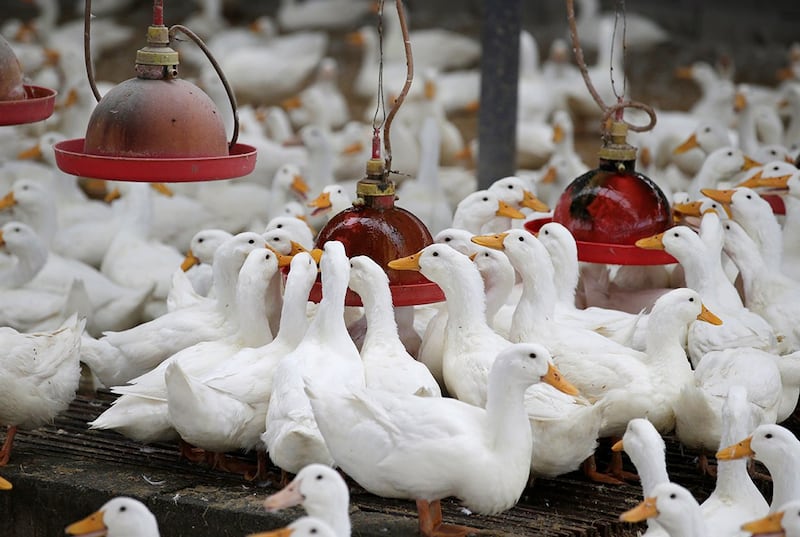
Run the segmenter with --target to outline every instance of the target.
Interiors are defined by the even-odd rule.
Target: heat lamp
[[[222,117],[213,101],[198,86],[178,78],[179,54],[169,46],[170,38],[179,30],[194,40],[206,53],[226,87],[236,119],[236,101],[218,65],[200,39],[188,29],[178,25],[168,28],[163,24],[163,0],[153,0],[153,24],[147,29],[147,45],[137,52],[135,64],[136,76],[114,87],[101,100],[94,84],[88,46],[91,2],[87,0],[85,24],[87,74],[95,94],[99,101],[90,118],[85,138],[62,141],[54,146],[57,166],[66,173],[93,178],[127,181],[158,182],[210,181],[245,176],[255,168],[256,150],[251,146],[236,142],[239,124],[236,120],[232,139],[228,143]]]
[[[399,271],[388,268],[389,261],[410,255],[433,243],[433,238],[424,224],[409,211],[395,206],[395,183],[390,179],[391,161],[390,127],[393,118],[403,101],[413,79],[413,61],[405,18],[401,2],[397,0],[397,9],[406,47],[408,74],[404,88],[396,99],[385,121],[383,142],[386,148],[386,159],[381,159],[381,140],[378,127],[374,128],[371,159],[366,163],[366,176],[357,182],[357,198],[351,207],[332,217],[317,236],[316,247],[321,248],[327,241],[334,240],[342,242],[348,257],[366,255],[380,265],[387,273],[394,306],[411,306],[443,301],[444,295],[440,288],[416,271]],[[344,304],[351,306],[361,306],[361,300],[357,294],[348,289]],[[315,302],[321,300],[321,284],[317,281],[311,290],[310,299]]]
[[[54,110],[56,91],[48,88],[24,84],[21,66],[12,48],[4,38],[0,35],[0,126],[20,125],[44,120],[51,116]]]
[[[551,219],[540,219],[527,222],[524,226],[533,233],[550,220],[560,223],[570,230],[576,241],[579,261],[624,265],[652,265],[677,263],[675,259],[664,251],[640,249],[634,243],[639,239],[663,232],[673,224],[669,201],[654,181],[635,170],[636,148],[627,143],[628,128],[642,132],[655,126],[656,117],[653,109],[640,103],[626,102],[619,96],[616,104],[607,107],[595,90],[587,73],[576,31],[572,1],[567,1],[569,21],[575,53],[587,87],[603,112],[603,144],[598,154],[599,166],[573,180],[560,197]],[[650,117],[650,124],[643,127],[631,126],[623,121],[622,110],[631,107],[643,109]]]

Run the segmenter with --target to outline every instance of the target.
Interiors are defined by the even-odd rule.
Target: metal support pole
[[[478,130],[478,189],[486,189],[495,179],[514,174],[516,170],[516,134],[519,57],[519,36],[521,28],[521,0],[485,0],[482,33],[481,88]]]

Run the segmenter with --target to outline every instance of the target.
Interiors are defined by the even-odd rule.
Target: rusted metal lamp
[[[218,65],[200,39],[188,29],[179,25],[168,28],[163,24],[163,0],[154,0],[153,21],[147,32],[147,46],[137,51],[135,67],[136,76],[116,86],[100,99],[94,83],[87,43],[87,72],[94,92],[99,101],[90,118],[85,139],[66,140],[55,145],[56,163],[62,171],[76,175],[105,179],[152,182],[208,181],[242,176],[251,172],[255,167],[256,151],[252,146],[236,143],[239,123],[236,119],[231,143],[227,141],[223,120],[214,102],[196,85],[178,78],[179,54],[168,45],[174,31],[181,31],[193,39],[206,53],[223,81],[236,116],[236,103],[233,94]],[[87,0],[86,37],[88,42],[90,1]]]
[[[424,224],[409,211],[395,206],[395,183],[390,179],[391,159],[390,126],[393,118],[403,101],[413,79],[413,61],[405,18],[401,2],[397,0],[397,8],[406,47],[408,73],[405,85],[388,115],[384,127],[384,142],[386,149],[386,160],[381,159],[381,141],[378,127],[374,129],[371,159],[367,161],[366,176],[357,182],[357,198],[353,206],[332,217],[324,228],[318,233],[316,245],[320,249],[326,241],[335,240],[342,242],[349,257],[365,255],[373,259],[387,272],[394,306],[408,306],[443,301],[444,295],[440,288],[417,272],[395,270],[388,268],[388,261],[413,254],[433,242],[432,236]],[[346,296],[346,306],[360,306],[361,302],[357,294],[349,290]],[[311,300],[318,301],[321,297],[321,287],[318,282],[312,289]]]
[[[0,126],[18,125],[40,121],[46,119],[51,116],[54,110],[56,91],[48,88],[24,84],[22,68],[12,48],[4,38],[0,35]]]

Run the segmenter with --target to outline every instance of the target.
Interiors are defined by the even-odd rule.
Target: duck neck
[[[486,408],[487,420],[491,429],[491,439],[494,449],[502,451],[513,445],[517,449],[521,446],[527,446],[528,452],[532,447],[533,438],[528,416],[524,403],[524,393],[530,384],[521,381],[508,374],[505,368],[496,363],[491,369],[488,379]]]
[[[773,492],[772,501],[770,505],[770,512],[774,512],[788,502],[800,498],[800,483],[797,477],[800,473],[800,446],[792,446],[792,448],[787,450],[779,459],[781,465],[780,469],[768,468],[773,479]]]
[[[48,247],[50,246],[58,228],[57,215],[57,206],[55,201],[52,196],[48,194],[40,197],[38,203],[29,205],[21,209],[22,214],[25,216],[25,220],[37,233]]]
[[[636,469],[639,476],[643,494],[646,498],[650,494],[656,485],[669,482],[669,478],[666,467],[664,451],[652,453],[653,458],[646,461],[642,461],[635,463]]]
[[[523,288],[521,297],[512,317],[512,325],[509,335],[512,341],[530,340],[525,334],[532,330],[546,329],[547,324],[553,321],[557,296],[553,283],[554,271],[553,266],[545,249],[538,243],[536,247],[522,250],[519,254],[510,257],[517,271],[521,275]]]
[[[324,142],[318,146],[309,151],[308,176],[312,189],[319,192],[327,185],[334,182],[332,174],[334,159],[333,149],[330,143]]]
[[[300,276],[292,277],[292,271],[290,270],[286,283],[281,311],[279,328],[275,340],[289,348],[294,348],[300,343],[308,327],[308,318],[306,314],[309,293],[316,276],[309,277],[304,282]]]
[[[338,348],[354,346],[353,340],[349,337],[344,318],[344,305],[349,275],[349,267],[345,258],[344,263],[337,264],[333,263],[326,265],[327,269],[322,271],[322,297],[317,312],[309,327],[307,335],[321,339]]]
[[[217,302],[217,307],[219,311],[226,315],[231,311],[236,299],[236,292],[239,273],[243,263],[245,254],[230,251],[223,246],[215,253],[212,269],[213,285]]]
[[[757,221],[740,221],[740,224],[757,245],[759,250],[767,265],[773,267],[780,267],[782,260],[782,232],[781,227],[776,218],[771,212],[768,214],[764,213]]]
[[[40,272],[47,262],[48,256],[48,250],[37,236],[36,241],[31,241],[20,251],[16,251],[12,254],[16,257],[16,262],[10,267],[0,273],[0,281],[2,281],[4,287],[13,288],[19,287],[31,281]]]
[[[437,279],[437,283],[445,294],[448,315],[447,330],[447,337],[461,337],[456,333],[466,330],[472,330],[481,328],[490,329],[486,323],[486,309],[483,285],[479,271],[466,256],[457,257],[457,276]]]
[[[752,106],[748,104],[740,111],[738,118],[737,127],[739,146],[745,154],[752,155],[758,148],[758,142],[756,134],[756,117]]]
[[[388,282],[382,282],[378,285],[374,285],[369,289],[365,289],[358,294],[361,296],[367,322],[367,328],[362,348],[362,355],[370,355],[369,350],[376,345],[384,345],[390,342],[400,343],[397,325],[392,304],[391,293],[388,286]]]
[[[279,331],[281,318],[281,313],[283,301],[283,279],[281,273],[277,272],[271,278],[265,293],[266,317],[271,334],[275,334]]]
[[[342,494],[333,494],[327,499],[323,505],[316,505],[311,502],[305,502],[304,507],[308,515],[319,519],[327,523],[333,531],[336,537],[351,537],[351,523],[349,515],[349,493]]]
[[[272,339],[272,332],[269,325],[267,313],[267,290],[274,275],[257,274],[253,277],[240,275],[237,286],[236,297],[236,315],[238,323],[238,336],[243,345],[247,347],[257,347],[269,343]]]
[[[506,303],[515,283],[515,273],[512,267],[509,271],[499,270],[490,274],[482,274],[485,290],[486,314],[487,322],[492,325],[495,317],[502,306]]]
[[[747,240],[745,244],[738,244],[733,248],[727,248],[726,251],[733,261],[738,269],[742,279],[744,290],[745,301],[748,308],[753,309],[753,304],[757,302],[762,302],[770,298],[765,294],[766,288],[764,275],[770,274],[770,269],[759,252],[755,243],[751,240]],[[766,306],[765,302],[762,306]]]
[[[651,328],[646,335],[646,358],[648,365],[658,373],[665,387],[670,386],[674,389],[679,390],[691,379],[693,373],[683,345],[683,341],[687,327],[684,323],[678,320],[667,311],[656,311],[651,314],[648,324]]]
[[[123,200],[124,204],[123,211],[123,224],[122,228],[125,232],[144,239],[149,238],[153,219],[153,200],[149,184],[130,184],[130,190]]]

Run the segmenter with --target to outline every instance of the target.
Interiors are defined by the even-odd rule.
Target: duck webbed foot
[[[0,466],[4,466],[8,464],[10,457],[13,441],[17,431],[17,426],[8,426],[7,432],[5,440],[3,444],[0,448]]]
[[[441,504],[439,500],[429,502],[425,500],[417,500],[416,503],[418,511],[420,535],[424,537],[465,537],[468,535],[476,535],[480,532],[478,529],[466,526],[445,524],[442,521]]]
[[[612,485],[622,485],[624,482],[606,473],[599,472],[597,468],[595,456],[592,455],[582,462],[581,468],[585,476],[592,481]]]

